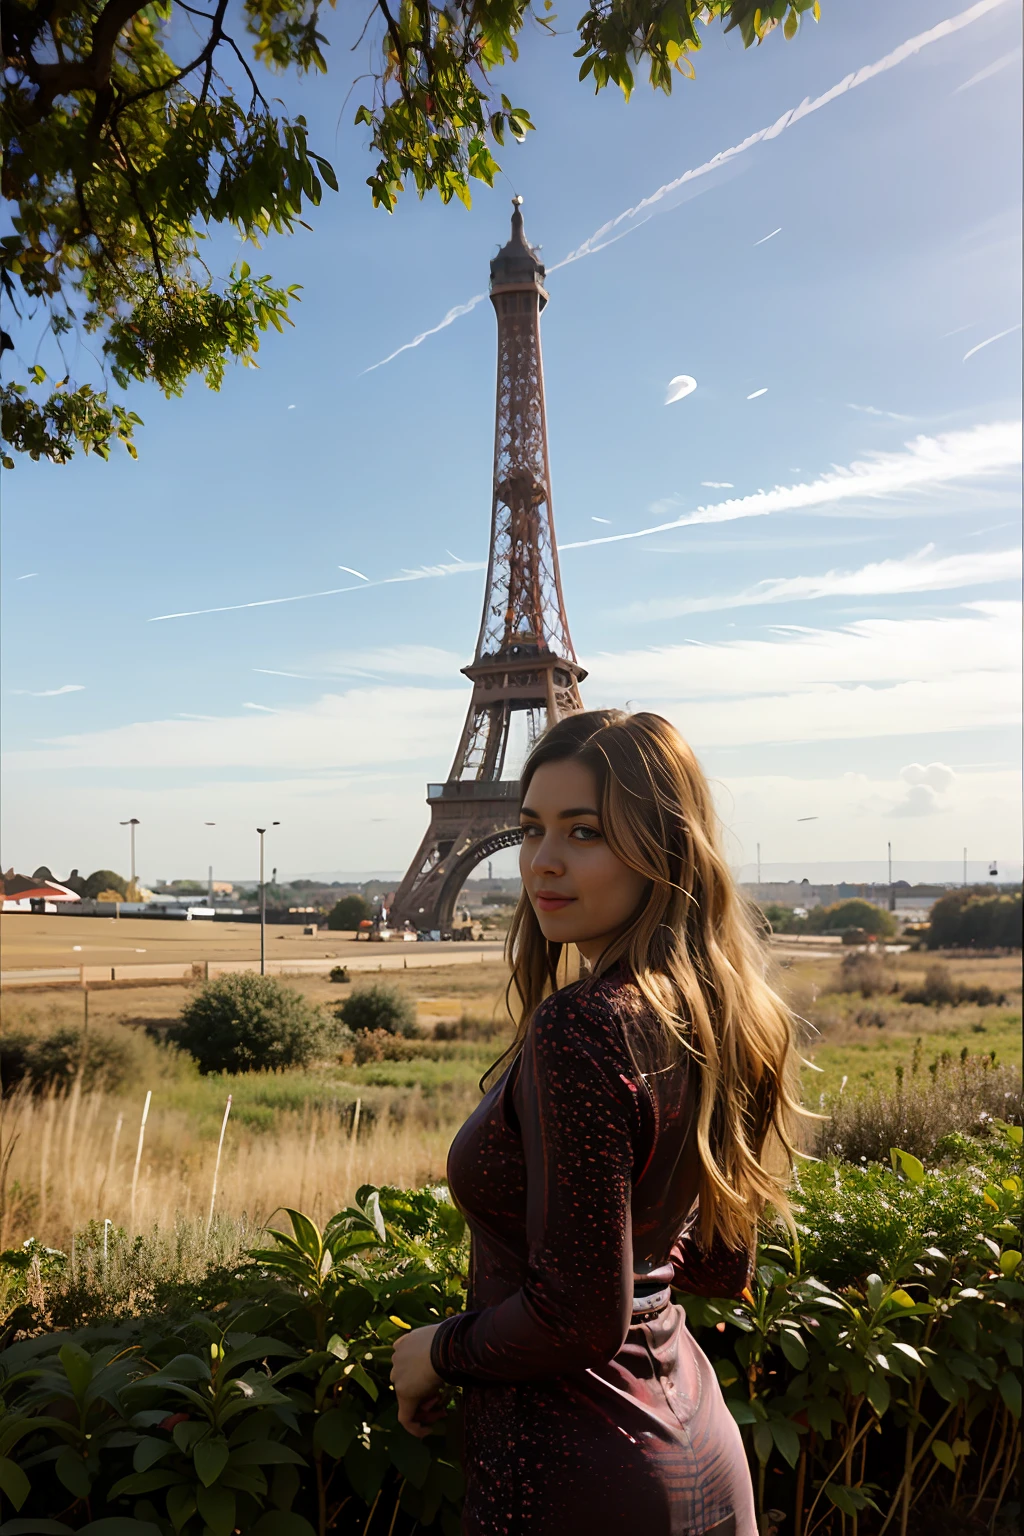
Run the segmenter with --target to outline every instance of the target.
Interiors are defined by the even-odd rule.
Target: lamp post
[[[140,818],[131,818],[120,822],[121,825],[128,825],[130,829],[130,889],[132,893],[132,900],[137,899],[136,884],[136,858],[135,829],[140,823]]]
[[[212,909],[214,896],[213,881],[213,866],[211,863],[208,868],[208,903]],[[216,823],[212,821],[208,821],[203,824],[209,828],[215,827]]]
[[[259,895],[260,917],[260,974],[265,975],[265,926],[266,910],[265,887],[264,840],[267,828],[257,827],[259,838]],[[270,826],[279,826],[281,822],[273,821]]]

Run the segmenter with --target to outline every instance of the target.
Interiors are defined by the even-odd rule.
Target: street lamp
[[[259,889],[260,911],[260,974],[265,975],[265,920],[266,910],[265,887],[264,844],[265,835],[267,828],[257,827],[259,838]],[[270,826],[280,826],[280,821],[272,821]]]
[[[132,893],[132,900],[137,899],[136,884],[136,864],[135,829],[140,823],[140,818],[131,818],[120,822],[120,825],[128,825],[130,829],[130,889]]]
[[[214,896],[213,881],[213,865],[210,864],[208,870],[208,903],[212,909]],[[206,821],[203,826],[210,828],[216,827],[216,823],[212,821]]]

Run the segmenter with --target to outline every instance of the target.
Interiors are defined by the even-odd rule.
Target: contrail
[[[1006,0],[979,0],[966,10],[913,37],[879,60],[849,75],[822,95],[812,100],[806,98],[798,107],[788,110],[772,124],[750,135],[738,144],[718,153],[708,161],[687,171],[605,224],[561,261],[546,269],[551,273],[596,253],[638,228],[651,217],[654,206],[687,183],[719,169],[760,142],[776,138],[789,127],[866,82],[895,67],[933,43],[942,40],[978,20],[1002,4]],[[438,325],[422,333],[364,371],[368,373],[388,363],[405,351],[415,347],[476,307],[487,295],[477,295],[466,303],[452,308]],[[638,219],[639,223],[620,230],[619,225]]]
[[[903,453],[878,453],[845,468],[832,470],[815,481],[756,493],[697,508],[671,521],[636,530],[561,544],[560,552],[636,539],[686,526],[719,523],[749,517],[804,510],[849,499],[877,498],[974,476],[1012,469],[1020,460],[1020,424],[1013,422],[998,422],[930,438],[921,435],[910,442]]]
[[[469,313],[486,298],[487,294],[479,294],[466,302],[451,308],[439,324],[417,335],[412,341],[401,346],[385,358],[363,370],[364,375],[388,363],[405,351],[417,347],[425,340],[448,326],[456,320]]]
[[[769,234],[753,243],[755,247],[766,242],[782,231],[782,227],[778,227]]]
[[[1021,329],[1021,323],[1019,323],[995,335],[988,338],[970,349],[964,356],[962,361],[966,362],[969,358],[979,351],[996,341],[1005,337]]]
[[[457,573],[482,571],[486,569],[486,562],[458,562],[452,565],[439,565],[404,571],[398,575],[373,581],[365,581],[359,584],[301,594],[167,614],[152,617],[146,622],[157,622],[218,613],[286,604],[392,584],[446,576]]]

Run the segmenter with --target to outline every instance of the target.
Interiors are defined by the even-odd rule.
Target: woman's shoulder
[[[629,972],[622,968],[616,967],[603,975],[581,979],[554,992],[539,1005],[534,1014],[531,1029],[538,1043],[576,1040],[585,1041],[591,1046],[602,1045],[618,1053],[626,1050],[626,1036],[647,1025],[650,1010]]]

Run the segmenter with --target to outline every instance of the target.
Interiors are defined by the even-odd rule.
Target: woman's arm
[[[528,1271],[520,1289],[498,1306],[451,1317],[439,1325],[432,1340],[431,1361],[440,1378],[455,1384],[481,1384],[554,1376],[604,1364],[618,1352],[629,1328],[633,1285],[630,1222],[631,1183],[640,1123],[638,1094],[618,1026],[606,1004],[572,995],[552,997],[537,1011],[526,1039],[515,1098],[527,1168]]]

